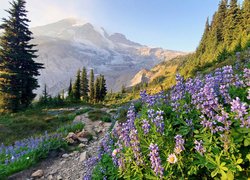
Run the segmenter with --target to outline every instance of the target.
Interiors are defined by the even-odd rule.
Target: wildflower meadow
[[[141,99],[142,105],[139,110],[135,109],[134,104],[131,105],[127,113],[127,121],[119,123],[110,134],[105,137],[102,144],[99,157],[89,159],[89,162],[97,164],[93,172],[92,179],[191,179],[246,179],[250,177],[250,147],[250,118],[249,113],[250,91],[250,71],[249,67],[243,67],[242,70],[229,66],[225,66],[214,71],[215,72],[206,75],[184,80],[179,74],[176,77],[176,85],[171,88],[168,92],[164,92],[154,95],[150,95],[143,91],[141,93]],[[84,179],[91,179],[91,174],[89,176]]]

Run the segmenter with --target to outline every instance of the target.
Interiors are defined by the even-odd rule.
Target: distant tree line
[[[67,96],[65,96],[65,92],[64,90],[55,97],[52,98],[48,93],[46,84],[44,87],[43,93],[39,101],[40,104],[48,105],[50,104],[59,105],[63,103],[64,101],[71,102],[83,102],[98,103],[104,101],[105,97],[107,93],[106,82],[104,75],[99,75],[95,80],[93,68],[92,70],[91,68],[90,74],[90,78],[88,80],[87,71],[85,67],[83,67],[82,71],[78,70],[77,72],[75,81],[72,84],[72,78],[70,81],[68,89]]]

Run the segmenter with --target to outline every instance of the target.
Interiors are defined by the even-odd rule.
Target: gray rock
[[[44,173],[43,170],[38,170],[34,172],[31,176],[31,177],[35,178],[39,178],[43,176]]]
[[[79,161],[82,162],[86,160],[87,160],[87,159],[89,156],[87,152],[85,151],[82,153],[81,153]]]
[[[65,153],[67,154],[63,154],[62,157],[64,158],[68,158],[69,156],[69,154]]]
[[[78,137],[78,140],[83,143],[88,143],[88,139],[86,138],[82,138]]]
[[[59,174],[57,177],[57,180],[62,180],[63,179]]]
[[[49,180],[53,180],[53,175],[49,175],[47,179]]]
[[[86,145],[82,143],[81,142],[78,146],[79,148],[83,148],[87,146]]]

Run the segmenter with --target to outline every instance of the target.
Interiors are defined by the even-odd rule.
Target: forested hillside
[[[235,63],[237,58],[240,62],[240,60],[249,58],[248,48],[250,47],[250,0],[244,0],[241,5],[237,0],[226,1],[228,0],[222,0],[219,4],[218,9],[214,14],[211,19],[208,18],[205,24],[204,32],[197,48],[195,52],[184,56],[178,57],[168,61],[160,63],[150,70],[148,71],[144,70],[142,74],[138,73],[144,79],[141,83],[127,89],[130,95],[126,95],[125,99],[130,99],[136,97],[138,91],[142,89],[147,89],[149,93],[155,93],[170,88],[175,82],[175,76],[178,71],[185,79],[201,73],[207,73],[219,67],[226,65],[231,65]],[[237,52],[242,52],[239,54],[237,56]]]

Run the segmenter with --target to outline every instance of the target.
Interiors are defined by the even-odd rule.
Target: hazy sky
[[[105,28],[109,32],[120,32],[127,36],[128,39],[147,45],[154,47],[162,47],[168,49],[187,51],[194,51],[198,44],[204,29],[204,25],[207,17],[212,15],[216,10],[220,0],[27,0],[28,18],[32,21],[30,25],[33,27],[46,24],[70,17],[77,17],[88,21],[94,24]],[[9,8],[8,0],[0,0],[0,18],[5,17],[7,15],[3,10]]]

